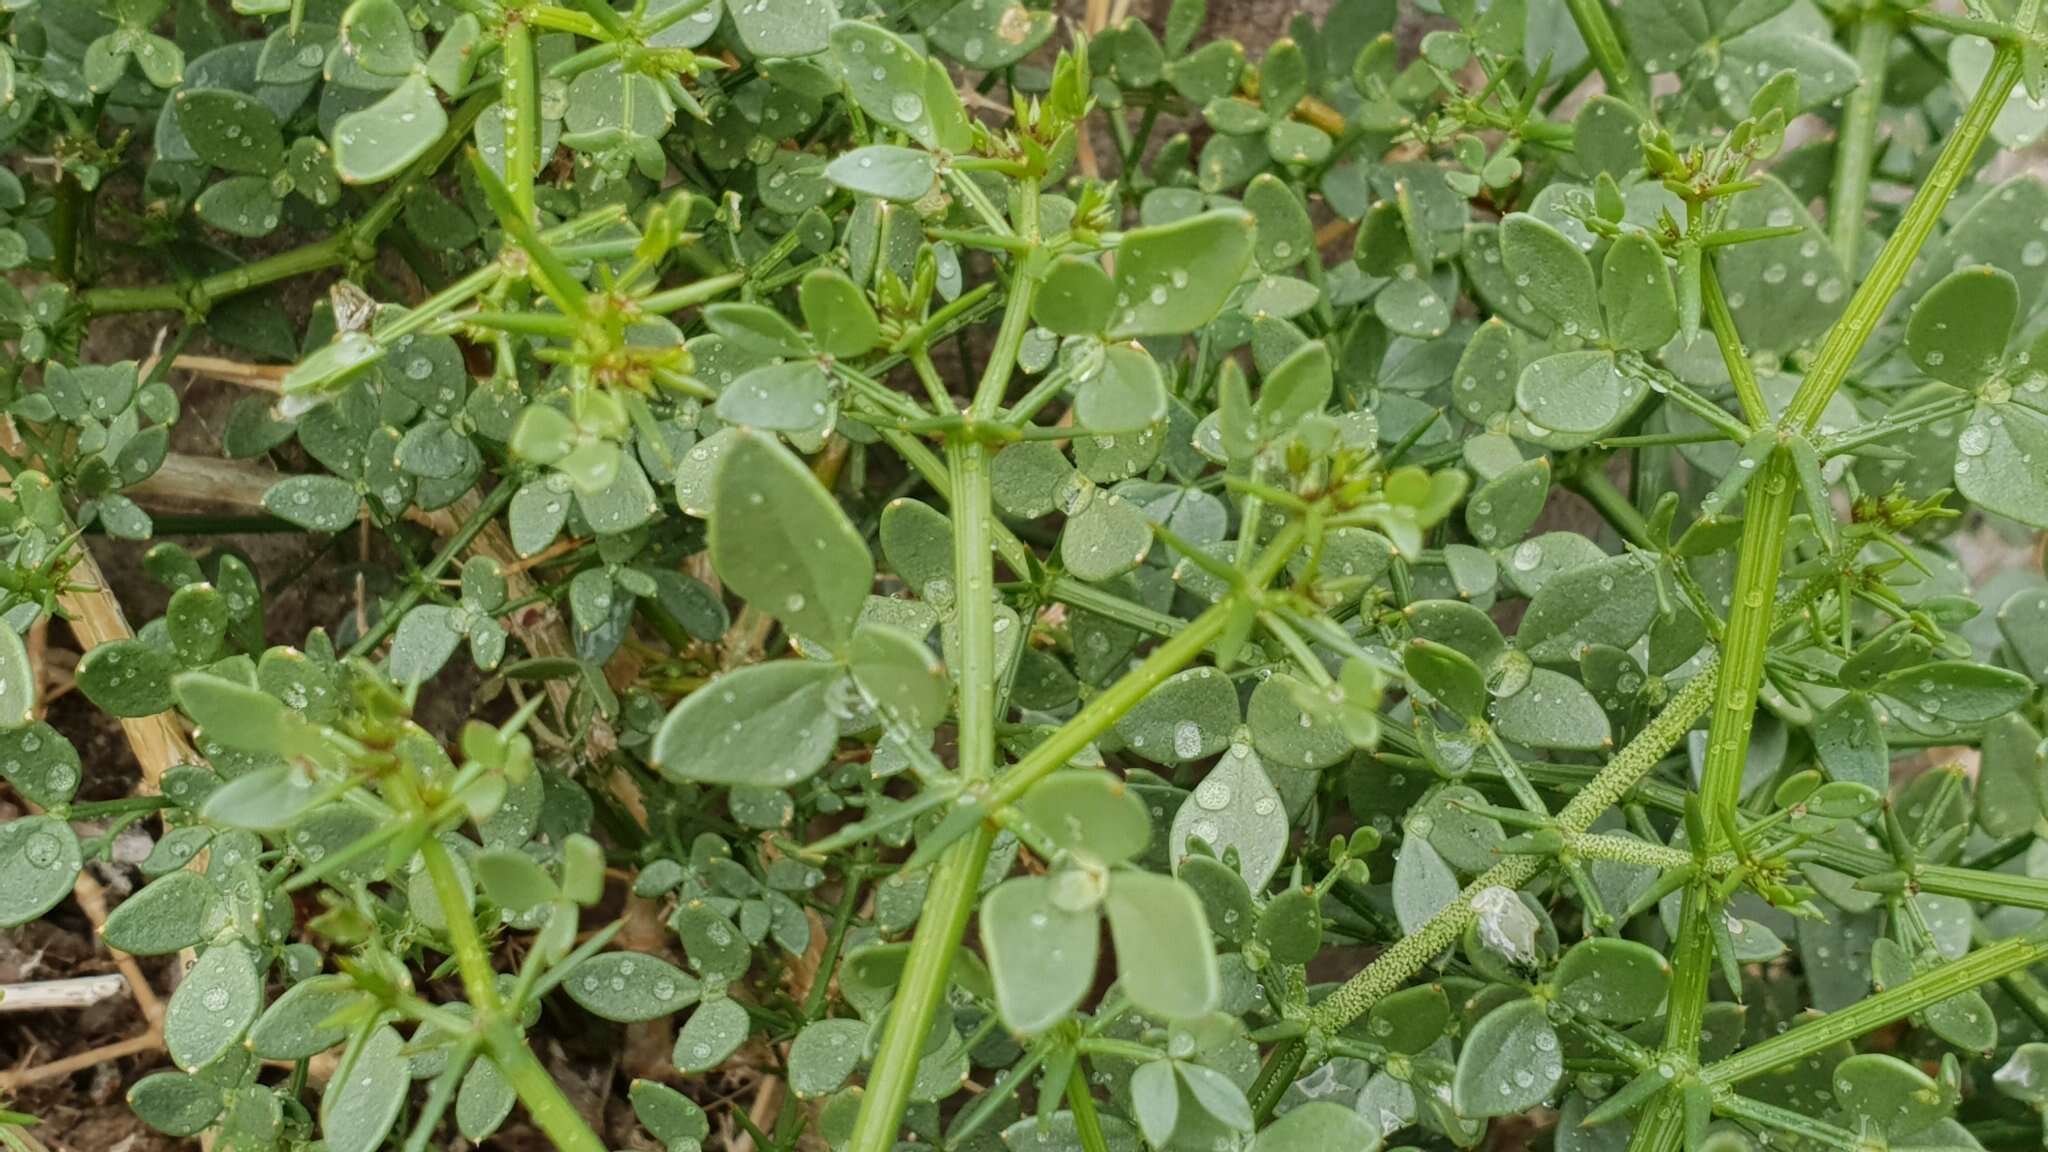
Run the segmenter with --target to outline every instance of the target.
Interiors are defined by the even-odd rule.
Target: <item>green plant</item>
[[[0,316],[7,338],[0,768],[23,815],[0,825],[0,925],[48,914],[131,827],[156,834],[139,886],[101,925],[120,954],[193,958],[154,1026],[173,1066],[133,1082],[129,1103],[165,1134],[348,1152],[490,1137],[518,1106],[557,1148],[606,1148],[533,1051],[555,1012],[676,1030],[670,1067],[628,1091],[645,1133],[677,1152],[738,1128],[761,1149],[1356,1149],[1546,1140],[1560,1150],[2019,1148],[2048,1133],[2048,855],[2048,581],[2016,560],[1974,584],[1961,560],[2048,527],[2048,185],[1991,165],[2048,127],[2040,5],[1556,0],[1442,5],[1413,49],[1396,42],[1392,0],[1340,0],[1263,50],[1202,38],[1203,0],[1174,0],[1162,22],[1069,28],[1023,0],[352,1],[10,3],[0,55]],[[258,573],[236,551],[175,540],[255,529],[313,533],[364,567],[360,599],[279,646]],[[54,615],[81,638],[76,686],[129,729],[145,774],[134,794],[83,800],[75,737],[39,717],[43,671],[22,638]],[[188,369],[264,385],[224,417],[217,448],[282,473],[257,482],[171,451]],[[168,608],[129,636],[87,537],[143,538]],[[765,1069],[791,1089],[767,1123],[699,1089],[732,1068]],[[172,333],[146,364],[99,362],[89,336],[158,313]],[[414,718],[422,689],[464,668],[483,685],[458,732]],[[183,355],[200,337],[281,369]],[[272,294],[309,278],[328,296],[294,311]],[[228,504],[224,518],[167,513],[169,497]]]

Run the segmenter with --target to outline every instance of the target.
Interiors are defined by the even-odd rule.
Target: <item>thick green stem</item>
[[[920,921],[847,1148],[849,1152],[885,1152],[894,1147],[930,1025],[946,987],[951,964],[971,916],[995,829],[984,820],[967,836],[948,847],[935,868]],[[955,592],[960,642],[957,668],[956,739],[959,777],[971,783],[989,780],[995,768],[998,686],[994,633],[993,520],[988,447],[982,440],[956,436],[948,445]],[[1007,386],[1028,324],[1033,281],[1021,262],[1012,265],[1003,320],[970,411],[977,416],[992,416]],[[1037,240],[1036,185],[1028,185],[1018,201],[1018,231],[1029,241]]]
[[[847,1140],[846,1152],[887,1152],[895,1147],[901,1122],[938,1001],[944,994],[951,966],[975,904],[979,883],[996,832],[991,824],[983,822],[942,854],[927,888],[924,906],[887,1023],[875,1054],[854,1127]]]
[[[1591,59],[1602,75],[1609,93],[1649,117],[1652,110],[1641,75],[1629,60],[1603,0],[1566,0],[1566,6],[1588,49]]]
[[[502,1026],[504,1039],[495,1039],[491,1046],[491,1057],[516,1093],[533,1121],[559,1152],[608,1152],[605,1142],[592,1130],[554,1079],[540,1063],[521,1037],[508,1023]]]
[[[504,155],[508,189],[523,219],[532,222],[535,211],[534,183],[540,135],[539,90],[531,28],[516,15],[506,23],[502,49],[505,61],[501,95],[511,104],[512,114],[505,121]]]
[[[1893,34],[1892,21],[1874,4],[1858,10],[1851,44],[1860,74],[1859,84],[1848,96],[1836,137],[1834,174],[1828,209],[1831,242],[1847,274],[1855,276],[1874,159],[1877,123],[1882,100]]]
[[[1723,669],[1700,786],[1701,802],[1709,815],[1710,844],[1693,846],[1705,852],[1722,847],[1723,828],[1734,823],[1769,638],[1770,603],[1779,579],[1789,517],[1799,496],[1789,455],[1775,450],[1749,488],[1733,600],[1723,642]],[[1950,198],[1958,188],[2020,72],[2016,52],[2002,49],[1929,174],[1839,321],[1831,329],[1780,424],[1789,435],[1808,433],[1879,321]],[[1689,1058],[1696,1053],[1715,955],[1714,917],[1720,914],[1718,903],[1703,881],[1687,889],[1675,951],[1664,1052]],[[1661,1093],[1630,1141],[1635,1152],[1672,1152],[1683,1133],[1682,1104],[1676,1092]],[[1716,338],[1731,365],[1741,354],[1738,336],[1722,311],[1710,314]]]

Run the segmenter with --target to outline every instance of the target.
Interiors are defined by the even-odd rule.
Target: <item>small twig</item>
[[[9,1094],[31,1085],[59,1079],[100,1064],[152,1051],[160,1047],[161,1039],[156,1029],[152,1028],[142,1034],[54,1061],[0,1074],[0,1094]]]
[[[119,995],[127,984],[119,972],[38,982],[0,985],[0,1013],[73,1009],[89,1007]]]
[[[172,370],[186,371],[202,377],[282,395],[282,382],[290,367],[286,365],[255,365],[212,356],[180,355],[172,360]]]

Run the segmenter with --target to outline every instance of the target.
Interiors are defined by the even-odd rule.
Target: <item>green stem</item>
[[[1078,1057],[1071,1070],[1065,1092],[1066,1098],[1074,1116],[1077,1136],[1084,1152],[1108,1152],[1108,1145],[1083,1068],[1083,1061]]]
[[[512,115],[505,120],[504,155],[509,191],[523,218],[531,222],[535,213],[535,171],[537,167],[540,132],[539,83],[536,75],[534,45],[530,26],[515,14],[506,22],[502,50],[505,62],[501,93],[511,103]]]
[[[450,114],[447,130],[431,148],[377,198],[368,210],[343,231],[316,242],[187,283],[139,287],[95,288],[79,294],[80,302],[92,316],[148,311],[187,310],[202,315],[216,303],[281,281],[339,266],[367,250],[374,252],[374,238],[400,214],[406,196],[419,181],[440,168],[466,136],[477,117],[498,98],[495,89],[476,94]]]
[[[518,485],[502,481],[489,493],[471,516],[431,559],[419,576],[390,608],[381,614],[376,624],[350,647],[347,656],[361,656],[373,650],[398,624],[405,614],[422,600],[433,583],[455,558],[488,526],[510,501]]]
[[[1831,242],[1846,272],[1853,278],[1857,270],[1859,244],[1866,225],[1864,217],[1871,180],[1877,127],[1894,27],[1879,6],[1873,5],[1857,10],[1851,46],[1861,76],[1857,87],[1848,96],[1836,137],[1834,174],[1828,209]]]
[[[1648,523],[1638,509],[1608,478],[1597,461],[1590,461],[1583,466],[1564,470],[1559,477],[1565,486],[1591,504],[1628,543],[1640,548],[1653,549],[1658,546],[1652,541]]]
[[[444,844],[430,835],[421,843],[421,853],[446,922],[448,938],[464,988],[494,1060],[526,1107],[530,1116],[561,1152],[606,1152],[606,1145],[590,1128],[531,1052],[516,1027],[499,1016],[502,1011],[493,965],[469,912],[469,898]]]
[[[1710,844],[1693,846],[1703,851],[1718,849],[1737,807],[1769,638],[1772,594],[1778,583],[1790,515],[1799,495],[1789,455],[1775,450],[1749,488],[1732,605],[1722,644],[1723,667],[1699,791],[1711,831]],[[2019,74],[2018,53],[2002,48],[1925,181],[1839,321],[1832,327],[1785,414],[1781,427],[1796,434],[1808,433],[1873,330],[1963,178]],[[1714,919],[1720,908],[1703,881],[1687,888],[1675,950],[1664,1051],[1690,1058],[1696,1051],[1715,956]],[[1683,1135],[1683,1107],[1677,1092],[1661,1093],[1630,1141],[1635,1152],[1667,1152],[1678,1147]],[[1731,364],[1741,353],[1733,327],[1716,322],[1715,335]]]
[[[966,929],[995,831],[990,823],[980,822],[971,833],[948,848],[935,867],[894,1002],[873,1060],[854,1126],[845,1146],[846,1152],[888,1152],[895,1147],[900,1126],[936,1007],[946,988],[952,960]]]
[[[1837,1011],[1832,1012],[1728,1056],[1700,1071],[1701,1078],[1711,1086],[1730,1085],[1825,1051],[1832,1046],[1856,1038],[1961,993],[2048,959],[2048,941],[2017,936],[1988,946]]]
[[[67,284],[76,282],[78,275],[78,244],[85,198],[83,189],[69,172],[60,170],[58,174],[55,205],[50,227],[54,275]]]
[[[1474,917],[1472,901],[1483,890],[1496,885],[1516,890],[1535,877],[1547,861],[1543,856],[1514,856],[1499,863],[1467,885],[1457,898],[1414,932],[1402,937],[1313,1009],[1310,1026],[1328,1036],[1369,1012],[1377,1002],[1398,989],[1461,936]],[[1569,837],[1586,832],[1600,815],[1630,793],[1708,710],[1719,675],[1719,659],[1711,659],[1670,700],[1663,710],[1594,776],[1582,784],[1556,818],[1553,825]],[[1306,1043],[1293,1039],[1271,1052],[1249,1097],[1257,1116],[1269,1117],[1306,1056]],[[1780,612],[1788,620],[1804,609],[1810,592],[1789,599]]]
[[[509,1023],[501,1025],[502,1037],[494,1035],[491,1050],[492,1058],[525,1107],[530,1117],[559,1152],[608,1152],[606,1144],[589,1126],[556,1082]]]
[[[899,987],[846,1148],[848,1152],[887,1152],[895,1146],[926,1038],[973,908],[996,830],[984,820],[970,834],[947,848],[936,867]],[[983,441],[955,436],[948,443],[955,583],[960,643],[956,713],[959,776],[969,782],[985,781],[993,775],[996,751],[997,673],[994,639],[993,535],[988,446]],[[1020,261],[1012,265],[1003,319],[975,398],[972,415],[991,416],[1008,384],[1029,319],[1033,280]],[[1037,193],[1031,183],[1018,199],[1018,225],[1026,240],[1037,239]]]
[[[1589,51],[1589,55],[1602,75],[1609,93],[1648,117],[1652,111],[1641,77],[1629,60],[1603,0],[1566,0],[1566,6]]]

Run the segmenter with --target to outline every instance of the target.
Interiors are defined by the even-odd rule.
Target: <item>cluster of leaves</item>
[[[2048,183],[1987,175],[2048,124],[2040,5],[1552,0],[1428,5],[1419,44],[1397,43],[1393,0],[1339,0],[1250,57],[1191,0],[1087,34],[1022,0],[234,0],[25,0],[0,14],[0,287],[8,487],[0,504],[0,773],[24,814],[0,825],[0,926],[43,917],[135,827],[155,844],[103,938],[126,954],[187,956],[161,1025],[170,1061],[127,1094],[153,1128],[241,1149],[411,1150],[492,1136],[517,1108],[563,1150],[603,1150],[530,1047],[545,1015],[673,1035],[672,1069],[630,1085],[632,1111],[663,1148],[694,1152],[712,1133],[707,1076],[732,1065],[773,1072],[792,1090],[771,1122],[734,1112],[758,1147],[1096,1152],[1473,1146],[1547,1126],[1558,1150],[2012,1148],[2048,1129],[2047,579],[2017,564],[1972,576],[1964,559],[2048,527]],[[359,548],[367,595],[300,636],[266,625],[263,579],[233,548],[179,544],[171,454],[181,351],[198,337],[279,367],[220,424],[177,439],[279,472],[247,516]],[[144,540],[168,607],[79,660],[76,685],[106,715],[191,728],[196,761],[157,765],[138,795],[82,800],[78,750],[40,715],[25,633],[105,592],[78,580],[88,533]],[[91,362],[94,327],[155,311],[180,321],[148,364]],[[423,689],[482,682],[459,733],[413,719]],[[277,306],[276,287],[313,276],[329,289],[305,316]]]

